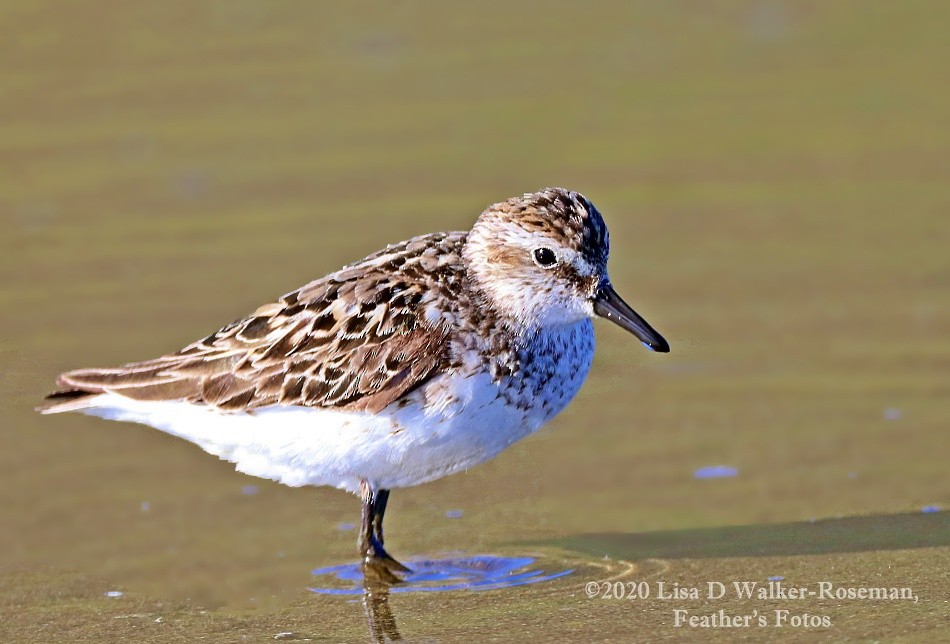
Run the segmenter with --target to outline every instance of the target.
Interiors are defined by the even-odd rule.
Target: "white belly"
[[[103,394],[92,399],[84,413],[110,419],[143,423],[193,442],[209,452],[234,463],[239,471],[293,486],[328,485],[357,492],[362,478],[379,488],[388,489],[416,485],[469,468],[488,459],[539,428],[563,409],[578,391],[588,372],[593,350],[593,335],[588,321],[542,339],[550,354],[535,363],[542,371],[518,375],[496,384],[485,371],[467,375],[446,374],[415,391],[405,406],[393,405],[377,414],[291,406],[271,406],[244,413],[224,413],[204,405],[175,401],[151,402],[137,401],[113,394]]]

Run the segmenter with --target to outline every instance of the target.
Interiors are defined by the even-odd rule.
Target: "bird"
[[[385,551],[383,521],[391,490],[419,485],[468,469],[491,458],[552,420],[576,396],[589,372],[594,354],[593,318],[605,318],[630,332],[653,352],[669,352],[669,343],[618,295],[608,275],[609,233],[601,212],[581,193],[555,186],[487,206],[469,231],[431,233],[394,244],[294,290],[174,353],[114,368],[84,368],[63,373],[38,410],[45,414],[72,412],[147,425],[194,443],[210,453],[235,464],[238,471],[291,486],[333,486],[359,495],[362,510],[357,547],[361,560],[395,582],[409,569]]]

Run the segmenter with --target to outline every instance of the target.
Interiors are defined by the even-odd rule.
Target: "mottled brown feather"
[[[583,195],[557,188],[551,188],[496,204],[485,210],[471,232],[439,233],[417,237],[385,249],[258,308],[253,313],[170,355],[113,369],[83,369],[62,374],[58,380],[61,389],[48,398],[43,411],[83,410],[83,397],[109,392],[140,400],[182,400],[210,405],[226,411],[251,410],[270,405],[296,405],[377,412],[394,403],[405,404],[405,395],[439,374],[461,368],[466,354],[487,355],[485,368],[497,381],[520,370],[516,336],[509,326],[522,313],[507,311],[485,291],[486,284],[533,266],[528,253],[496,244],[490,233],[513,223],[528,232],[539,231],[560,244],[582,252],[589,265],[605,269],[610,240],[600,214]],[[466,264],[473,246],[484,253],[482,264]],[[559,276],[568,283],[580,283],[580,275],[569,272]],[[523,278],[528,289],[534,277]]]
[[[449,330],[426,322],[419,308],[427,290],[433,287],[428,275],[433,245],[457,257],[465,237],[464,233],[437,233],[392,246],[303,287],[175,353],[151,360],[109,369],[83,369],[62,374],[57,381],[62,390],[52,394],[46,406],[73,403],[84,394],[115,393],[138,400],[183,400],[211,405],[227,411],[249,410],[273,404],[379,411],[448,366]]]

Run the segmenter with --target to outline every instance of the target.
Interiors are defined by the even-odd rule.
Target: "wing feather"
[[[185,400],[208,404],[224,410],[249,410],[275,404],[380,411],[447,367],[450,349],[450,332],[442,325],[428,323],[420,307],[433,288],[430,247],[440,246],[439,253],[460,253],[465,233],[443,233],[414,239],[391,247],[299,289],[175,353],[151,360],[109,369],[84,369],[63,373],[58,380],[61,390],[50,396],[44,412],[77,409],[77,399],[84,394],[114,393],[138,400]],[[457,261],[444,263],[440,270],[459,270]]]

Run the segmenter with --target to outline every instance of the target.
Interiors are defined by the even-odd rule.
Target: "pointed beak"
[[[594,300],[594,310],[597,315],[613,322],[633,334],[646,346],[654,351],[664,353],[669,352],[670,347],[666,340],[641,317],[618,295],[609,282],[605,281],[600,286]]]

